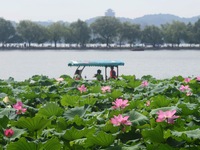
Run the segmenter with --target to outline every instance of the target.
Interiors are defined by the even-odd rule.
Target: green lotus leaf
[[[67,128],[68,123],[67,123],[65,118],[63,117],[58,117],[56,122],[57,126],[57,129],[64,130]]]
[[[162,86],[160,85],[158,85],[154,87],[151,91],[151,93],[159,94],[160,92],[160,94],[164,92],[168,87],[168,85]]]
[[[3,108],[1,109],[0,110],[0,117],[3,117],[4,115],[8,117],[10,119],[12,119],[16,117],[16,110],[12,108]]]
[[[20,138],[18,141],[10,143],[7,147],[7,150],[38,150],[38,146],[37,143],[32,142],[28,142],[25,138]]]
[[[164,139],[164,135],[162,127],[158,125],[159,126],[157,126],[153,129],[147,129],[142,131],[142,135],[144,139],[149,140],[154,143],[161,143],[165,141]]]
[[[46,76],[41,76],[41,77],[38,82],[41,86],[49,86],[53,84],[53,80],[51,80]]]
[[[175,76],[172,78],[171,79],[171,80],[175,80],[176,82],[176,80],[180,82],[184,81],[184,78],[183,77],[179,75],[180,76]]]
[[[182,138],[184,140],[191,142],[193,140],[197,140],[198,139],[199,141],[200,137],[200,129],[196,129],[194,130],[182,131],[178,132],[180,131],[171,131],[172,135]]]
[[[66,111],[65,110],[64,117],[70,120],[75,119],[73,118],[77,115],[81,117],[84,116],[85,112],[86,114],[87,108],[83,107],[76,107],[71,109],[70,109]]]
[[[148,150],[155,150],[155,148],[159,150],[179,150],[175,148],[170,146],[167,144],[161,144],[163,143],[155,144],[151,144],[151,143],[147,145],[146,148]],[[186,149],[182,149],[180,150],[184,150]]]
[[[136,150],[145,149],[145,147],[146,146],[142,145],[142,143],[138,143],[138,144],[131,146],[127,147],[125,146],[120,149],[122,150]],[[115,150],[114,148],[113,150]]]
[[[90,88],[90,92],[93,93],[100,93],[101,91],[101,86],[94,86]]]
[[[87,105],[91,105],[92,106],[96,103],[97,99],[98,98],[88,97],[84,99],[82,99],[80,100],[79,105],[79,106],[83,106],[87,104]]]
[[[12,88],[8,86],[0,86],[0,89],[1,93],[6,93],[6,95],[12,95],[13,93]]]
[[[141,77],[142,80],[146,80],[151,81],[157,80],[151,75],[145,75]]]
[[[42,132],[41,136],[46,137],[44,138],[51,137],[52,135],[56,135],[55,132],[56,134],[55,129],[56,128],[46,128],[48,129],[43,129]]]
[[[49,125],[51,121],[48,119],[46,119],[42,117],[37,116],[32,118],[28,117],[26,118],[22,117],[16,122],[12,123],[18,127],[25,128],[27,128],[30,132],[37,131],[38,131],[44,128]]]
[[[6,128],[9,121],[8,117],[4,115],[5,116],[0,115],[0,127]]]
[[[24,93],[20,93],[19,96],[21,97],[25,97],[27,99],[33,99],[37,97],[39,95],[33,91],[25,91]]]
[[[61,105],[64,106],[78,106],[80,100],[80,96],[75,96],[77,95],[73,96],[75,95],[70,96],[72,95],[64,95],[61,100]]]
[[[156,108],[159,107],[167,107],[171,102],[172,101],[165,96],[163,95],[156,95],[158,96],[154,96],[152,99],[153,102],[150,104],[152,105],[156,107]]]
[[[78,139],[71,141],[70,142],[70,146],[73,147],[75,146],[73,145],[83,146],[81,147],[86,147],[86,142],[87,138],[80,138],[82,139]]]
[[[114,99],[121,97],[123,94],[122,92],[118,90],[115,90],[109,95]]]
[[[39,109],[38,115],[43,116],[49,117],[56,116],[61,116],[63,112],[63,109],[59,107],[56,103],[47,103],[45,106]]]
[[[53,138],[44,143],[40,144],[41,146],[40,145],[40,150],[60,150],[62,146],[62,145],[59,140],[58,138]]]
[[[117,126],[112,126],[114,125],[109,122],[111,121],[109,121],[104,125],[102,125],[102,129],[103,131],[113,133],[117,133],[119,131],[119,127]]]
[[[122,87],[126,87],[127,86],[127,82],[124,80],[117,80],[116,79],[115,86]]]
[[[80,130],[79,130],[74,127],[71,128],[66,130],[65,134],[63,136],[64,139],[69,140],[73,140],[80,139],[86,136],[87,133],[88,135],[89,129],[88,128],[84,128]]]
[[[68,121],[69,125],[70,124],[76,123],[76,125],[81,126],[81,125],[86,126],[87,126],[95,122],[96,122],[96,118],[95,117],[89,118],[84,119],[84,118],[81,117],[76,115],[73,120]]]
[[[181,113],[184,115],[191,115],[198,111],[198,105],[196,104],[188,103],[184,103],[184,102],[180,104],[177,106],[181,109]]]
[[[3,98],[7,96],[7,94],[2,92],[0,94],[0,98]]]
[[[81,117],[77,115],[76,115],[73,120],[68,121],[69,125],[70,124],[76,123],[76,125],[81,126],[81,125],[85,125],[85,124],[82,117]]]
[[[129,80],[127,81],[134,80],[135,80],[136,76],[135,78],[135,75],[121,75],[121,77],[125,80]]]
[[[140,126],[145,124],[149,122],[149,119],[147,117],[140,113],[134,110],[133,110],[128,113],[126,114],[129,116],[129,120],[131,121],[133,125],[137,125]]]
[[[131,80],[127,85],[127,87],[131,88],[135,89],[134,88],[138,87],[141,83],[140,81],[135,80]]]
[[[18,138],[20,138],[20,136],[26,132],[24,129],[19,129],[14,127],[10,128],[14,131],[14,135],[13,133],[12,137],[10,137],[10,140],[13,141]]]
[[[100,132],[94,135],[90,135],[86,138],[88,138],[88,142],[92,143],[92,144],[101,146],[105,147],[111,145],[114,141],[116,137],[117,136],[115,136],[111,134],[107,134],[106,132],[100,131]]]

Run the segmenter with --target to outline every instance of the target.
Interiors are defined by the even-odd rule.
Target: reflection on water
[[[187,50],[181,51],[169,51],[165,50],[159,51],[110,51],[96,51],[92,50],[84,51],[66,50],[56,51],[52,50],[40,51],[36,50],[32,51],[14,51],[0,51],[0,79],[6,79],[13,76],[17,80],[22,80],[27,79],[35,75],[46,75],[52,78],[58,78],[60,75],[65,74],[73,76],[76,67],[68,67],[67,65],[70,60],[121,60],[125,62],[125,66],[119,67],[119,73],[126,75],[135,75],[139,78],[145,75],[151,75],[156,78],[169,78],[175,76],[181,75],[185,77],[190,76],[196,76],[200,75],[200,51]],[[93,76],[96,72],[97,69],[101,69],[104,75],[104,68],[92,67],[86,67],[83,72],[82,76],[85,76],[89,79],[93,78]]]

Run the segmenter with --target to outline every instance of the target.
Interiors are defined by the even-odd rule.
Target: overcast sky
[[[200,0],[0,0],[0,17],[3,17],[4,19],[11,20],[19,22],[21,20],[44,21],[57,21],[61,20],[71,22],[76,21],[80,19],[84,21],[91,18],[98,16],[104,16],[105,11],[110,8],[115,11],[116,17],[120,17],[133,18],[141,17],[147,14],[160,14],[158,13],[167,14],[173,14],[182,17],[191,17],[200,15]]]

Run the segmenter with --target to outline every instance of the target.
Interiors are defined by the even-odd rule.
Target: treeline
[[[80,20],[69,24],[59,22],[55,22],[48,26],[44,26],[28,20],[23,20],[19,22],[15,27],[11,21],[0,18],[0,39],[1,47],[7,47],[11,44],[27,43],[24,47],[31,47],[33,43],[37,43],[39,47],[45,43],[53,43],[54,48],[58,47],[58,43],[68,44],[70,48],[71,44],[75,44],[81,48],[86,48],[88,43],[93,44],[106,44],[107,47],[114,43],[121,47],[122,47],[124,43],[129,44],[130,47],[133,47],[136,43],[140,43],[145,46],[150,45],[153,47],[158,47],[164,44],[164,43],[171,47],[178,47],[182,43],[186,43],[190,45],[196,44],[194,45],[200,44],[200,19],[193,24],[190,23],[186,24],[182,22],[176,21],[170,23],[164,24],[159,27],[152,25],[148,25],[142,28],[139,24],[133,24],[129,22],[120,22],[117,18],[113,17],[104,16],[97,19],[96,21],[89,25],[85,22]]]

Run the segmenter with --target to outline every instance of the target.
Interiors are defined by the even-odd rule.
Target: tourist
[[[116,71],[115,71],[113,66],[111,66],[110,74],[110,78],[115,79],[117,78],[116,73]]]
[[[103,75],[101,74],[101,70],[99,69],[97,71],[97,74],[94,75],[94,78],[95,76],[98,81],[103,81]]]

